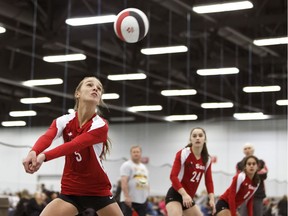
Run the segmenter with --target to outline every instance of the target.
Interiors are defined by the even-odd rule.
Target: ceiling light
[[[32,104],[45,103],[49,103],[51,102],[51,98],[47,97],[39,97],[37,98],[24,98],[20,99],[20,102],[24,104]]]
[[[210,13],[223,12],[227,11],[231,11],[247,9],[253,8],[253,4],[249,1],[239,1],[237,2],[231,2],[215,4],[205,5],[200,6],[196,6],[192,8],[193,11],[199,14]]]
[[[164,119],[167,121],[184,121],[193,120],[197,120],[198,116],[197,118],[197,115],[191,114],[189,115],[174,115],[166,116]]]
[[[274,85],[276,86],[253,86],[243,87],[243,91],[247,93],[251,93],[264,92],[271,92],[280,91],[281,89],[281,87],[279,86]]]
[[[106,77],[110,80],[115,81],[132,80],[139,80],[146,79],[147,76],[143,73],[133,73],[131,74],[123,74],[109,75]]]
[[[131,116],[128,116],[124,117],[113,117],[109,118],[110,121],[117,122],[123,122],[134,121],[135,119],[135,117]]]
[[[235,67],[231,67],[229,68],[221,68],[203,69],[199,69],[195,72],[199,75],[203,76],[216,75],[220,75],[235,74],[239,73],[239,69]]]
[[[72,18],[66,19],[65,23],[72,26],[80,26],[87,25],[98,24],[109,23],[113,23],[116,19],[116,15],[103,15],[105,16],[100,16],[86,17]]]
[[[113,93],[106,93],[102,95],[102,99],[105,100],[114,99],[118,99],[119,98],[119,94]]]
[[[193,89],[182,89],[180,90],[162,90],[161,93],[163,96],[178,96],[193,95],[197,94],[197,91]]]
[[[162,106],[160,105],[144,105],[140,106],[134,106],[127,108],[127,111],[133,112],[148,111],[158,111],[162,110]]]
[[[186,46],[182,45],[178,46],[175,46],[163,47],[147,48],[141,49],[141,53],[147,55],[152,55],[163,54],[176,53],[187,52],[188,50],[188,48]]]
[[[26,111],[13,111],[9,112],[9,115],[12,117],[20,117],[31,116],[35,116],[38,114],[34,111],[32,110],[28,110]]]
[[[6,31],[6,29],[5,28],[0,26],[0,34],[3,33],[7,32]]]
[[[222,108],[230,108],[234,106],[235,105],[231,102],[214,102],[210,103],[202,103],[201,106],[202,108],[207,109]]]
[[[275,45],[284,44],[288,44],[288,37],[277,37],[279,38],[274,38],[260,39],[254,40],[253,43],[254,44],[258,46],[264,46]]]
[[[83,54],[69,54],[65,55],[58,55],[48,56],[44,56],[43,59],[44,61],[52,63],[57,62],[75,61],[84,60],[86,59],[86,56]]]
[[[46,79],[30,80],[22,82],[23,85],[26,86],[36,86],[51,85],[55,85],[62,84],[63,82],[63,80],[59,78],[55,78],[51,79]]]
[[[288,106],[288,99],[283,99],[281,100],[277,100],[276,103],[277,105],[282,106]]]
[[[253,113],[234,113],[233,116],[235,118],[238,120],[260,120],[269,119],[270,117],[269,115],[265,115],[261,112],[255,112]]]
[[[26,126],[26,122],[24,121],[3,121],[1,124],[2,126],[7,127],[22,126]]]

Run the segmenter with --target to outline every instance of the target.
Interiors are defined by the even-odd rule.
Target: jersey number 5
[[[78,162],[82,161],[82,157],[81,154],[75,151],[74,153],[76,157],[75,157],[77,161]]]

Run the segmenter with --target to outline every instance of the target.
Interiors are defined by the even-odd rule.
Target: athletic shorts
[[[221,199],[219,199],[216,204],[216,211],[215,215],[216,215],[221,211],[225,209],[229,209],[229,204],[225,201]]]
[[[183,211],[184,210],[188,209],[187,207],[183,206],[183,200],[181,195],[172,187],[171,186],[167,193],[165,199],[166,206],[169,202],[175,201],[178,202],[180,202],[182,206]],[[193,199],[192,200],[192,208],[195,204],[195,203]]]
[[[95,212],[115,202],[117,202],[116,201],[113,196],[81,196],[69,195],[61,194],[60,193],[59,198],[73,205],[77,208],[78,212],[79,213],[83,212],[85,209],[90,208],[94,209],[95,211]]]

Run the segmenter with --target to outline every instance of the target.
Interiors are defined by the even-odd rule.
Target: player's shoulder
[[[65,126],[66,124],[74,119],[75,119],[76,114],[74,111],[73,113],[65,114],[59,117],[55,120],[56,122],[57,127],[61,126]]]

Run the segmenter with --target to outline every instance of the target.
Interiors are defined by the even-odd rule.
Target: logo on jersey
[[[196,164],[196,169],[205,170],[205,166],[198,164]]]

